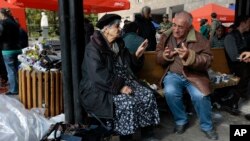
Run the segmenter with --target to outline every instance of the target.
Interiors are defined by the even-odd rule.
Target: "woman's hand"
[[[144,53],[148,45],[148,40],[146,40],[148,39],[144,40],[144,42],[140,45],[135,54],[137,58],[140,58]]]
[[[132,93],[132,89],[128,86],[123,86],[123,88],[119,91],[123,94],[126,94],[130,95]]]

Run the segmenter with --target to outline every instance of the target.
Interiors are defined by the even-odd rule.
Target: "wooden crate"
[[[45,115],[47,117],[49,117],[57,115],[63,112],[63,103],[62,82],[62,73],[59,71],[42,72],[34,71],[23,70],[19,70],[18,74],[19,76],[19,95],[20,101],[24,104],[25,108],[29,109],[34,108],[46,108]]]

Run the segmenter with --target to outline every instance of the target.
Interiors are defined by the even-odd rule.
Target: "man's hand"
[[[166,60],[168,60],[174,57],[175,54],[176,56],[177,52],[176,51],[172,51],[169,47],[165,47],[165,49],[163,53],[163,58]]]
[[[147,39],[145,40],[144,41],[138,48],[135,54],[137,58],[139,58],[143,55],[145,51],[148,46],[148,40]]]
[[[178,53],[180,58],[184,60],[186,60],[188,58],[189,52],[188,48],[186,47],[184,43],[182,43],[182,47],[180,48],[176,48],[177,53]]]
[[[123,94],[126,94],[130,95],[132,93],[132,89],[128,86],[123,86],[123,88],[119,91]]]
[[[240,58],[239,56],[240,61],[246,62],[250,62],[250,52],[245,52],[241,53]]]

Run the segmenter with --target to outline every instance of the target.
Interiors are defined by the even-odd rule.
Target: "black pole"
[[[74,123],[74,114],[73,95],[72,79],[71,60],[71,56],[70,39],[70,35],[69,12],[69,5],[68,0],[58,0],[59,6],[59,10],[60,30],[60,39],[61,43],[62,59],[62,63],[63,83],[63,88],[64,106],[65,120],[70,123]]]
[[[83,49],[84,43],[83,30],[83,7],[82,5],[83,1],[81,0],[70,0],[69,4],[70,22],[70,36],[71,50],[72,70],[72,74],[73,82],[72,80],[73,86],[73,92],[74,110],[75,122],[78,123],[83,123],[83,113],[79,99],[79,86],[81,75],[81,65],[83,58]]]

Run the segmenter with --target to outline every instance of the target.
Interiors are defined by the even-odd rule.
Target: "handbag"
[[[89,125],[75,124],[71,124],[60,122],[57,123],[51,126],[50,130],[48,131],[40,141],[46,141],[50,140],[47,138],[53,133],[54,133],[53,137],[54,138],[49,141],[62,141],[60,140],[69,141],[109,141],[111,140],[111,136],[113,133],[112,129],[111,128],[106,126],[100,119],[93,114],[89,114],[93,117],[101,124],[99,125]],[[61,132],[59,136],[57,136],[59,131]]]

